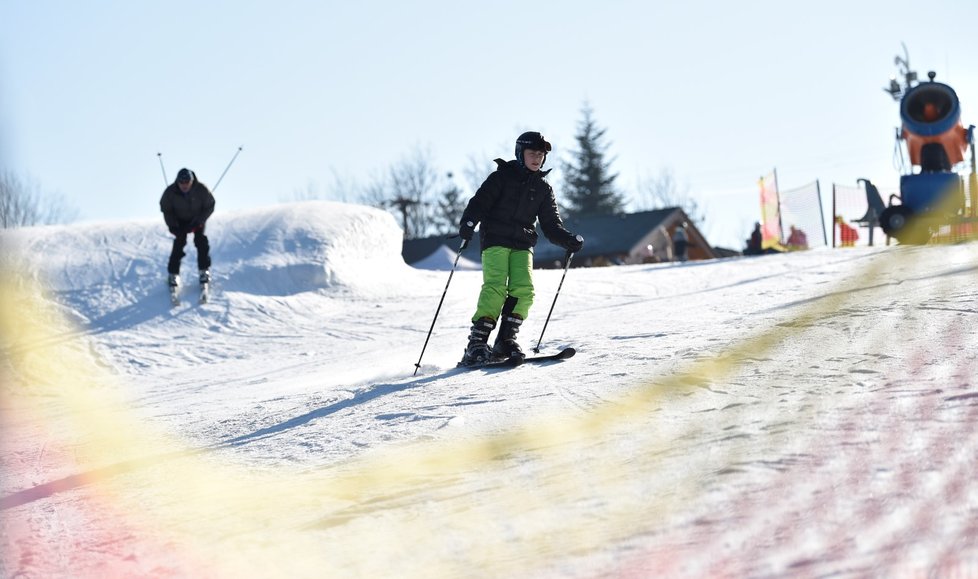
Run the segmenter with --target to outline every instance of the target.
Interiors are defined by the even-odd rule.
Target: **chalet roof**
[[[481,270],[481,263],[469,258],[476,255],[475,251],[465,251],[462,256],[457,256],[458,246],[453,247],[443,244],[438,247],[433,253],[422,259],[410,264],[415,268],[420,269],[446,271],[450,270],[454,267],[459,270]]]
[[[669,208],[618,215],[602,215],[565,219],[564,224],[567,229],[584,237],[586,246],[577,254],[575,258],[583,258],[622,254],[626,255],[646,236],[658,227],[669,225],[672,221],[686,216],[679,208]],[[563,259],[565,250],[545,241],[541,231],[541,241],[535,249],[535,263],[545,263]]]
[[[457,251],[461,243],[460,239],[451,239],[445,234],[425,238],[409,239],[404,240],[402,246],[402,256],[407,264],[412,264],[420,261],[432,255],[442,246],[448,246],[453,248]],[[471,258],[470,253],[476,253],[468,248],[465,252],[466,256]]]
[[[670,228],[683,221],[689,222],[691,241],[695,238],[702,238],[686,214],[678,207],[660,209],[619,215],[603,215],[564,219],[564,224],[571,231],[584,237],[586,246],[575,256],[582,258],[619,255],[627,255],[652,232],[661,227]],[[455,252],[461,244],[458,238],[451,239],[444,235],[425,238],[404,240],[402,254],[406,263],[414,264],[433,254],[445,245]],[[565,250],[548,242],[540,231],[540,241],[534,249],[534,265],[549,264],[564,259]],[[477,263],[482,262],[477,235],[462,256]]]

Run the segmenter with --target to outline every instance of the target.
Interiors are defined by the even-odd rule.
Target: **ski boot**
[[[180,286],[179,274],[170,273],[168,276],[168,285],[171,303],[171,305],[175,306],[179,305],[179,284]]]
[[[488,345],[488,339],[489,335],[495,326],[495,321],[487,317],[483,317],[473,323],[469,336],[469,341],[462,359],[458,365],[461,366],[476,366],[490,362],[491,351]]]
[[[495,342],[492,349],[491,359],[494,361],[500,361],[507,360],[513,364],[520,364],[525,359],[525,355],[521,349],[516,339],[516,336],[523,321],[521,317],[515,314],[503,315]]]
[[[199,282],[200,288],[199,303],[204,304],[209,301],[209,285],[211,280],[210,275],[208,270],[203,269],[199,271]]]

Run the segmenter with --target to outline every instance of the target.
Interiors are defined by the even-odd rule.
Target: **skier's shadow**
[[[158,303],[162,300],[156,300],[157,296],[146,296],[140,301],[108,313],[100,318],[91,321],[90,326],[93,333],[101,333],[132,328],[156,318],[167,314],[171,308],[168,295],[162,298],[166,302]],[[176,311],[173,315],[179,315],[182,311]]]
[[[183,313],[184,309],[174,310],[170,303],[170,297],[164,287],[163,291],[150,291],[145,293],[136,300],[122,307],[107,312],[101,316],[90,320],[85,325],[87,334],[100,334],[120,330],[129,329],[151,320],[168,314],[179,315]],[[79,303],[80,299],[72,294],[77,292],[70,291],[59,293],[57,301],[61,303]],[[192,303],[197,303],[195,298]],[[186,295],[183,301],[187,301]]]
[[[176,451],[148,457],[130,460],[53,480],[0,497],[0,511],[20,506],[89,485],[96,481],[128,473],[144,468],[158,467],[162,462],[208,453],[227,448],[245,445],[256,440],[260,440],[297,427],[316,419],[334,414],[344,409],[371,401],[393,393],[419,387],[452,374],[466,370],[454,369],[440,374],[423,377],[403,384],[381,384],[357,393],[354,397],[331,404],[270,427],[200,448]]]
[[[48,498],[54,495],[90,485],[98,481],[103,481],[110,477],[122,475],[144,468],[153,468],[168,460],[179,459],[207,452],[211,449],[205,449],[175,451],[159,455],[125,461],[46,482],[3,496],[0,500],[0,511],[6,510]]]
[[[369,388],[356,392],[353,397],[336,402],[272,426],[266,427],[251,433],[243,435],[217,443],[211,448],[215,449],[240,446],[259,440],[265,439],[308,423],[314,420],[332,415],[345,409],[359,405],[399,392],[419,387],[455,374],[470,370],[457,368],[439,374],[423,377],[404,383],[398,383],[376,384]]]
[[[110,312],[86,322],[79,322],[79,329],[74,329],[50,336],[32,343],[12,348],[10,352],[19,353],[45,347],[50,347],[72,341],[81,337],[134,327],[139,324],[164,315],[179,316],[191,310],[184,308],[171,312],[168,295],[161,299],[163,305],[157,304],[156,295],[147,295],[137,302]],[[75,303],[68,297],[73,292],[59,292],[57,302],[62,303]]]
[[[16,507],[88,485],[95,481],[135,471],[144,468],[157,467],[163,462],[212,452],[223,449],[241,446],[276,435],[308,423],[316,419],[329,416],[348,408],[375,400],[391,394],[419,387],[458,374],[475,371],[467,368],[453,368],[440,373],[423,377],[404,383],[378,384],[358,392],[351,398],[339,401],[317,409],[272,426],[196,449],[181,450],[143,458],[130,460],[57,479],[0,497],[0,511]],[[478,369],[483,372],[492,373],[506,371],[506,367]]]

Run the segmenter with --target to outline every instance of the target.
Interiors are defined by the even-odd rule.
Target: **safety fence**
[[[37,544],[41,511],[26,511],[34,501],[86,491],[93,497],[89,512],[63,507],[61,526],[102,531],[91,538],[65,532],[64,561],[133,544],[131,557],[101,568],[102,576],[332,576],[683,576],[828,575],[856,567],[871,575],[968,576],[978,570],[973,488],[978,408],[974,403],[974,326],[962,315],[934,305],[973,297],[974,252],[962,247],[944,269],[919,254],[901,250],[873,259],[815,299],[801,300],[771,329],[752,334],[667,376],[649,376],[616,399],[581,412],[537,419],[520,428],[490,436],[438,443],[421,441],[329,467],[283,474],[232,468],[200,449],[186,449],[147,428],[143,417],[114,396],[87,348],[58,329],[57,314],[34,293],[7,283],[2,285],[5,378],[28,377],[39,390],[36,397],[4,397],[4,428],[25,428],[35,420],[74,432],[60,451],[78,463],[38,474],[35,487],[4,495],[5,553],[11,572],[44,549]],[[817,370],[833,342],[852,349],[853,332],[861,333],[860,357],[880,363],[854,367],[844,376],[812,374],[809,394],[785,387],[784,363]],[[893,303],[892,287],[911,280],[928,280],[927,290]],[[702,401],[719,391],[741,392],[736,401],[714,410]],[[59,449],[54,441],[34,454],[18,448],[30,468]],[[858,389],[859,407],[836,403],[837,392]],[[894,324],[883,327],[858,321],[870,309]],[[944,388],[914,388],[919,380],[932,384],[943,375]],[[155,557],[166,557],[166,567],[139,568]],[[932,332],[945,340],[909,340],[920,332]],[[662,417],[673,412],[684,420],[670,428]],[[920,312],[942,317],[941,328]]]
[[[782,233],[782,244],[789,249],[803,249],[828,246],[828,239],[825,231],[821,200],[820,183],[816,181],[806,185],[785,191],[779,192]]]
[[[832,229],[829,243],[833,247],[844,247],[884,245],[888,243],[885,233],[878,225],[872,227],[869,222],[871,208],[865,187],[833,184],[832,189]],[[884,204],[888,204],[891,194],[898,194],[898,187],[892,186],[878,186],[878,190]]]
[[[876,186],[879,197],[874,201],[875,191],[864,185],[857,186],[832,184],[832,224],[831,247],[889,245],[892,241],[878,225],[881,209],[893,205],[901,205],[899,186]],[[946,208],[934,211],[929,225],[921,223],[920,227],[929,228],[930,234],[921,238],[930,243],[955,243],[975,239],[978,235],[978,200],[978,186],[973,179],[965,176],[960,179],[960,189],[948,197]]]

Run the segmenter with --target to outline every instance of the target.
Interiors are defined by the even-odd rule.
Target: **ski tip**
[[[569,347],[562,350],[559,354],[559,359],[565,359],[573,357],[576,353],[576,348]]]

